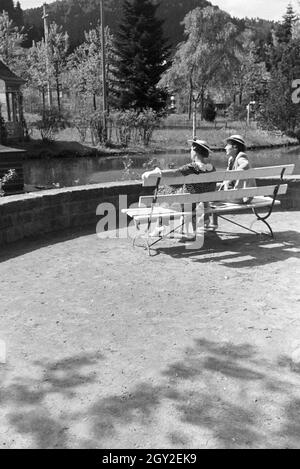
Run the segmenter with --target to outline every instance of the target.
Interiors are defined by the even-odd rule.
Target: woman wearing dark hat
[[[195,137],[191,140],[187,141],[191,143],[191,163],[185,165],[173,170],[160,170],[159,168],[155,168],[155,170],[144,173],[141,177],[144,179],[154,175],[169,177],[187,176],[193,174],[198,174],[215,171],[215,168],[210,159],[210,154],[211,150],[206,142]],[[216,189],[216,185],[213,181],[212,183],[203,183],[187,184],[183,186],[183,192],[196,193],[201,193],[213,191]],[[196,230],[196,217],[193,217],[193,225],[194,233]],[[157,232],[162,231],[164,227],[156,227]],[[209,223],[209,216],[205,217],[205,224]],[[192,211],[196,209],[196,204],[193,204]]]

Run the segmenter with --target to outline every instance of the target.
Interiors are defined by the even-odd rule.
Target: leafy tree
[[[101,71],[102,63],[102,53],[101,34],[100,25],[97,28],[85,33],[85,39],[84,43],[77,47],[73,53],[69,56],[68,63],[68,84],[75,94],[88,95],[92,97],[94,111],[97,107],[96,97],[103,95],[103,88]],[[110,65],[112,61],[113,49],[112,43],[113,39],[108,27],[106,27],[105,31],[107,79],[110,81]]]
[[[69,38],[67,33],[63,32],[61,27],[60,27],[55,23],[51,23],[49,30],[48,40],[48,44],[49,58],[51,70],[51,74],[55,83],[57,94],[58,111],[61,111],[60,96],[60,83],[61,77],[65,69],[68,49],[69,47]]]
[[[18,27],[14,25],[8,14],[4,11],[0,16],[0,58],[5,64],[9,66],[13,66],[16,57],[20,54],[21,50],[21,45],[24,39],[24,33],[20,32]]]
[[[197,8],[186,15],[184,19],[186,41],[180,44],[174,57],[171,68],[167,71],[161,83],[168,85],[173,92],[185,90],[189,96],[190,110],[193,102],[195,110],[200,102],[201,105],[201,116],[203,112],[205,96],[213,85],[220,84],[224,85],[231,75],[232,69],[237,63],[236,50],[239,46],[237,39],[238,31],[231,21],[230,16],[217,7],[208,7],[204,9]]]
[[[27,79],[28,85],[32,88],[37,89],[41,92],[43,101],[43,110],[45,110],[45,96],[49,81],[52,89],[55,87],[57,94],[58,113],[61,111],[60,94],[60,87],[62,79],[66,66],[68,47],[68,35],[62,31],[61,27],[54,23],[50,24],[48,36],[48,45],[46,45],[44,39],[36,43],[33,43],[32,47],[29,49],[25,60],[26,66],[23,76]]]
[[[281,51],[281,57],[279,62],[275,63],[270,73],[271,77],[267,87],[267,92],[261,103],[259,117],[262,126],[271,129],[279,129],[284,132],[293,131],[299,126],[300,112],[299,105],[292,102],[292,94],[293,90],[291,85],[293,80],[299,78],[300,74],[300,43],[296,40],[291,40]]]
[[[14,14],[14,9],[15,11],[13,0],[1,0],[0,9],[0,13],[5,12],[12,18],[13,14]]]
[[[117,107],[121,109],[128,109],[132,108],[139,111],[149,108],[160,112],[166,105],[167,94],[165,90],[158,88],[158,84],[162,75],[166,69],[168,64],[169,48],[163,36],[162,26],[163,22],[156,17],[156,13],[158,5],[154,5],[151,0],[124,0],[123,9],[123,15],[116,36],[115,44],[116,48],[117,64],[114,73],[117,84],[115,91]]]
[[[273,21],[269,21],[258,18],[254,19],[249,19],[247,18],[245,22],[245,27],[241,34],[242,36],[246,35],[254,53],[256,58],[256,63],[265,62],[268,71],[271,67],[269,53],[270,49],[273,45],[273,36],[275,27],[275,23]]]
[[[270,75],[270,79],[267,85],[267,91],[265,96],[262,100],[259,112],[259,119],[262,126],[268,128],[273,128],[278,129],[284,132],[294,132],[299,125],[300,113],[299,105],[292,101],[292,83],[294,79],[298,79],[300,75],[300,43],[295,33],[296,16],[291,5],[289,5],[281,23],[279,25],[274,36],[274,44],[270,51],[270,60],[271,66]]]
[[[31,47],[28,52],[27,59],[27,81],[29,86],[33,88],[38,89],[42,95],[43,105],[43,111],[46,108],[45,97],[48,81],[48,75],[46,61],[47,52],[46,47],[44,40],[42,40]]]
[[[265,84],[269,77],[265,62],[259,60],[259,58],[255,44],[252,40],[252,36],[249,30],[247,30],[241,35],[242,47],[237,53],[237,57],[239,62],[233,71],[232,77],[231,92],[238,100],[237,104],[245,108],[249,101],[259,100],[261,95],[263,95],[265,91]]]

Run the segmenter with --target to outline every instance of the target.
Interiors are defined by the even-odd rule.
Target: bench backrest
[[[284,175],[289,175],[293,173],[294,165],[280,165],[267,167],[257,168],[241,171],[219,171],[194,175],[174,177],[162,177],[159,184],[174,185],[183,185],[183,184],[215,182],[237,180],[262,179],[267,177],[271,177],[275,179],[279,179],[284,169]],[[187,204],[203,202],[213,202],[234,201],[238,199],[260,196],[273,196],[276,185],[266,185],[258,187],[246,187],[225,191],[218,191],[192,194],[188,193],[184,194],[170,194],[166,195],[162,194],[157,196],[156,204],[166,203],[170,206],[174,204]],[[153,203],[153,196],[142,196],[139,200],[139,205],[149,207]],[[151,182],[150,179],[144,181],[144,186],[151,186],[156,185],[157,177],[151,177]],[[287,184],[281,184],[278,191],[278,195],[286,194],[287,189]]]
[[[254,168],[248,170],[236,171],[232,171],[222,170],[206,173],[187,175],[189,176],[166,177],[162,174],[160,185],[178,185],[207,182],[205,183],[214,182],[229,181],[243,179],[243,180],[250,179],[260,179],[268,177],[274,177],[275,179],[280,177],[283,169],[284,169],[284,176],[293,174],[295,164],[289,164],[287,165],[283,165]],[[143,180],[143,186],[147,187],[156,186],[157,176],[153,176]]]

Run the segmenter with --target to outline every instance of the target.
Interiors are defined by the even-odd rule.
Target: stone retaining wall
[[[152,188],[142,188],[140,182],[123,182],[105,183],[35,192],[27,194],[4,197],[0,199],[0,246],[17,241],[26,238],[39,237],[46,233],[54,232],[65,229],[75,228],[94,225],[95,229],[100,217],[96,215],[96,210],[99,204],[106,202],[113,203],[118,212],[120,194],[126,195],[128,206],[137,201],[139,196],[152,193]],[[291,209],[300,209],[300,181],[290,181],[287,195],[281,197],[282,203],[280,210]]]
[[[137,201],[142,189],[140,183],[134,182],[120,182],[116,183],[106,183],[72,187],[63,189],[56,189],[0,198],[0,246],[9,243],[29,237],[37,237],[47,233],[53,232],[69,228],[76,228],[85,226],[94,225],[96,231],[96,225],[100,218],[96,214],[96,210],[99,204],[105,202],[112,203],[118,210],[119,202],[119,194],[127,195],[127,204],[129,205]],[[143,194],[150,193],[148,188],[146,192],[143,188]]]

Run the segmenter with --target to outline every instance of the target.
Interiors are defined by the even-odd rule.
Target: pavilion
[[[0,110],[6,124],[8,137],[8,140],[23,139],[23,124],[24,120],[23,113],[23,101],[21,87],[26,81],[16,75],[0,60]]]

